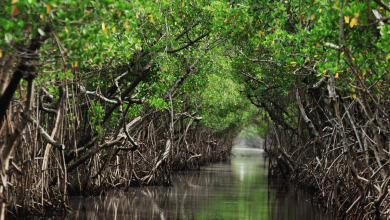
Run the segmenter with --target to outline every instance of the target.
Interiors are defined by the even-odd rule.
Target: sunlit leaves
[[[356,99],[357,97],[355,92],[355,88],[351,88],[351,91],[350,96],[352,99]]]
[[[349,16],[344,16],[345,23],[347,23],[348,25],[349,21]]]
[[[46,7],[46,14],[49,14],[51,9],[51,8],[50,4],[47,4]]]
[[[352,28],[358,24],[358,18],[359,14],[357,13],[354,14],[354,19],[353,17],[350,23],[350,27]]]
[[[298,62],[293,61],[289,63],[293,66],[291,67],[295,67],[297,63]]]

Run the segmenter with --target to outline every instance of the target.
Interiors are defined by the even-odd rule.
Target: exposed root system
[[[7,113],[7,122],[1,127],[2,140],[14,131],[17,124],[27,120],[26,128],[16,140],[15,148],[8,159],[10,168],[3,169],[2,182],[6,190],[2,199],[6,205],[7,215],[20,216],[31,214],[44,214],[52,211],[71,210],[67,205],[68,195],[104,195],[107,190],[120,188],[128,191],[128,187],[151,185],[171,185],[170,176],[172,171],[183,170],[197,170],[201,166],[211,162],[224,160],[229,157],[232,144],[223,142],[223,137],[218,137],[207,128],[199,124],[201,118],[187,112],[173,113],[172,109],[158,110],[150,108],[141,116],[136,117],[131,121],[122,116],[117,126],[109,126],[105,132],[100,135],[94,134],[87,125],[84,129],[65,129],[70,126],[90,122],[94,116],[80,109],[75,108],[81,121],[72,121],[67,117],[62,117],[67,111],[67,99],[59,100],[56,110],[45,115],[49,110],[23,118],[18,116],[23,106],[15,102],[9,109]],[[62,145],[55,140],[64,140]]]
[[[268,148],[273,156],[271,174],[282,178],[289,179],[291,183],[304,187],[315,194],[315,200],[324,207],[329,216],[336,219],[390,219],[390,208],[389,184],[390,180],[389,139],[388,131],[390,130],[387,113],[389,108],[388,102],[384,100],[378,100],[368,103],[366,98],[370,93],[361,92],[361,98],[346,97],[344,101],[339,101],[342,96],[338,89],[334,87],[334,79],[325,77],[320,82],[313,86],[309,85],[305,102],[302,97],[305,92],[299,89],[295,90],[293,95],[298,104],[298,129],[294,131],[275,126],[271,122],[270,127],[273,131],[269,138],[271,142]],[[326,90],[319,92],[322,85],[328,85]],[[328,95],[323,94],[327,90]],[[348,100],[349,104],[345,104]]]

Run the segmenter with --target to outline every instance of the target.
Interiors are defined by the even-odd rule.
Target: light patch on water
[[[244,166],[241,166],[240,169],[240,181],[243,182],[244,182],[244,175],[245,171]]]
[[[127,193],[122,190],[108,192],[106,197],[94,197],[85,199],[80,197],[71,198],[69,206],[76,210],[73,214],[68,216],[63,220],[94,220],[107,219],[122,220],[133,219],[138,220],[149,219],[153,220],[194,219],[198,220],[221,219],[227,220],[248,219],[277,220],[281,219],[288,220],[324,220],[325,218],[315,206],[305,201],[310,197],[294,190],[290,190],[282,183],[269,181],[267,177],[268,163],[268,158],[262,156],[264,150],[252,148],[246,148],[242,146],[235,146],[232,152],[236,157],[232,156],[230,161],[214,164],[201,168],[202,172],[185,172],[175,173],[171,176],[173,187],[131,187]]]

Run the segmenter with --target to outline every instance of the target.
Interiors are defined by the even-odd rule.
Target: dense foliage
[[[323,192],[323,204],[328,207],[339,207],[335,215],[357,216],[351,212],[368,204],[366,219],[372,217],[382,218],[388,209],[387,187],[390,180],[387,176],[389,155],[389,112],[390,6],[381,0],[365,1],[299,1],[234,0],[230,1],[209,0],[117,1],[8,0],[0,2],[0,123],[2,179],[2,218],[6,209],[19,216],[19,206],[26,212],[44,212],[48,207],[54,209],[66,208],[60,201],[66,201],[68,183],[71,192],[76,194],[99,193],[110,187],[150,184],[169,184],[169,172],[173,169],[194,169],[213,160],[225,159],[231,146],[231,139],[244,127],[252,123],[259,125],[257,134],[271,137],[276,150],[279,173],[293,178],[307,172],[316,173],[324,179],[319,185],[314,177],[307,181]],[[342,161],[344,165],[329,173],[335,161]],[[22,195],[16,193],[23,189],[34,189]],[[350,179],[356,182],[347,185],[341,184]],[[15,187],[10,191],[7,182]],[[374,178],[382,184],[370,182]]]

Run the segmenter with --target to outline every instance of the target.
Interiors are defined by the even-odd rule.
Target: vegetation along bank
[[[387,219],[389,215],[390,148],[389,99],[390,61],[389,29],[390,3],[382,0],[352,1],[292,0],[286,1],[249,0],[243,1],[193,0],[142,1],[6,0],[0,2],[0,140],[1,153],[0,220],[9,215],[43,214],[55,210],[67,210],[68,195],[102,195],[106,190],[132,186],[169,185],[171,171],[194,169],[214,161],[224,160],[229,157],[233,138],[246,126],[256,123],[256,132],[266,139],[267,148],[275,158],[271,170],[272,174],[317,191],[316,198],[330,216],[348,219]]]

